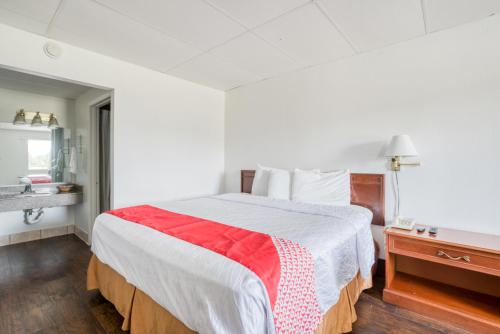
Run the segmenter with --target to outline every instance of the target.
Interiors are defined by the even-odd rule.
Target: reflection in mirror
[[[33,184],[41,183],[64,182],[69,182],[70,178],[68,170],[68,163],[70,151],[69,147],[70,143],[71,134],[69,129],[58,128],[51,130],[46,127],[37,127],[13,125],[12,123],[0,123],[0,185],[14,185],[19,184],[21,178],[27,177],[31,180]]]

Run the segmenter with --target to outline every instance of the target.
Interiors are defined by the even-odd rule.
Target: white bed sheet
[[[129,282],[143,291],[187,326],[200,333],[275,333],[274,325],[266,290],[259,278],[251,271],[240,264],[221,255],[141,225],[123,220],[113,215],[103,214],[97,217],[93,232],[92,250],[101,262],[109,265]],[[325,312],[337,302],[340,290],[351,281],[359,270],[364,277],[368,277],[374,260],[374,249],[370,226],[372,214],[369,210],[358,206],[331,206],[304,204],[244,194],[226,194],[217,196],[150,204],[164,209],[207,219],[295,241],[310,250],[315,260],[316,288],[321,311]]]

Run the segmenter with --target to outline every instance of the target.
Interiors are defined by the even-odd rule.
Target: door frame
[[[89,186],[89,231],[88,240],[90,245],[91,243],[93,226],[96,218],[99,214],[99,142],[98,138],[99,122],[98,112],[99,108],[110,103],[110,167],[110,208],[114,208],[114,172],[113,174],[114,166],[114,111],[113,94],[105,94],[90,105],[90,128],[89,157],[90,161]]]

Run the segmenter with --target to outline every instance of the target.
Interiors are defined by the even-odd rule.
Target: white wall
[[[62,43],[63,56],[56,60],[45,57],[42,47],[48,39],[0,24],[0,43],[7,46],[0,53],[0,65],[16,68],[101,87],[113,88],[114,118],[114,152],[113,156],[114,198],[112,205],[116,207],[150,201],[156,201],[219,192],[224,170],[224,92],[212,89]]]
[[[73,213],[70,207],[56,207],[52,208],[44,208],[44,215],[42,221],[36,224],[28,225],[23,222],[24,218],[24,215],[22,211],[13,211],[0,213],[0,236],[20,233],[33,230],[37,230],[70,225],[74,225]]]
[[[500,235],[500,42],[500,17],[492,17],[482,21],[328,64],[301,71],[229,91],[226,98],[226,140],[225,145],[226,187],[228,191],[239,191],[239,169],[255,167],[257,162],[268,165],[287,168],[299,167],[306,168],[319,167],[323,169],[348,168],[355,172],[387,173],[386,209],[387,219],[392,216],[393,200],[387,162],[382,155],[384,147],[393,134],[407,133],[411,135],[423,165],[418,168],[405,168],[401,174],[402,215],[416,218],[420,223]],[[382,240],[382,232],[379,228],[375,233],[378,240]]]

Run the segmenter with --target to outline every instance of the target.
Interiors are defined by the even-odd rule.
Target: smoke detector
[[[50,58],[55,59],[60,57],[62,53],[62,48],[57,44],[53,42],[49,41],[50,42],[45,43],[43,47],[44,53]]]

